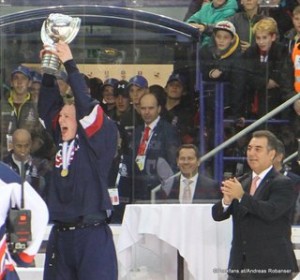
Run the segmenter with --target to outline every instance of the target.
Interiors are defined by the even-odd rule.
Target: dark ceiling
[[[171,6],[169,7],[178,6],[188,6],[190,1],[182,0],[1,0],[0,5],[25,6],[35,6],[42,7],[40,6],[67,5],[74,5],[78,4],[93,5],[105,5],[109,6],[132,7],[154,7]]]

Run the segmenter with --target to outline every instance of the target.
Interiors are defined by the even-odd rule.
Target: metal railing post
[[[280,112],[284,109],[291,105],[297,100],[300,98],[300,94],[297,94],[292,97],[279,106],[274,109],[253,123],[239,132],[235,135],[212,150],[201,157],[201,162],[204,162],[212,157],[233,143],[237,140],[256,128],[257,127]]]

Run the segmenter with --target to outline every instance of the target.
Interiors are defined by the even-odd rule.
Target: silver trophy
[[[43,23],[41,31],[41,39],[46,46],[47,44],[46,50],[55,50],[55,43],[61,40],[68,44],[71,43],[78,33],[80,28],[81,20],[80,18],[73,17],[62,14],[54,13],[49,15],[47,19]],[[55,55],[49,52],[45,52],[42,58],[41,67],[43,73],[54,74],[57,72],[61,65],[59,58]]]

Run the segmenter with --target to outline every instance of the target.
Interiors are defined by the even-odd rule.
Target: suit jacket
[[[150,193],[152,189],[160,184],[161,180],[165,179],[172,175],[176,170],[177,167],[176,162],[176,152],[180,144],[180,138],[175,128],[165,120],[160,119],[153,131],[146,152],[145,168],[141,171],[136,167],[135,178],[135,194],[136,198],[145,200],[150,199]],[[135,160],[144,129],[144,125],[136,127],[135,136],[135,149],[134,158]]]
[[[248,271],[254,279],[278,277],[279,270],[285,270],[290,273],[298,271],[298,268],[291,241],[291,213],[293,205],[294,193],[292,181],[288,178],[280,174],[273,167],[264,178],[253,196],[249,194],[251,182],[251,174],[245,175],[240,181],[245,191],[241,201],[234,200],[224,213],[221,200],[212,207],[212,215],[215,221],[222,221],[232,216],[233,222],[233,237],[228,270],[229,274],[241,273],[243,269],[248,269],[253,271]]]
[[[222,195],[221,196],[220,186],[219,182],[199,173],[198,178],[196,183],[195,190],[192,203],[196,203],[203,202],[207,201],[220,199]],[[160,192],[157,197],[163,200],[167,200],[168,203],[172,202],[175,203],[179,203],[180,183],[180,179],[181,175],[180,174],[172,178],[168,179],[167,181],[162,184],[162,188]],[[171,187],[171,189],[168,188]]]

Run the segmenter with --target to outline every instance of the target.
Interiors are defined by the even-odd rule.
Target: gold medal
[[[68,174],[68,170],[66,169],[62,169],[61,174],[62,177],[66,177]]]

